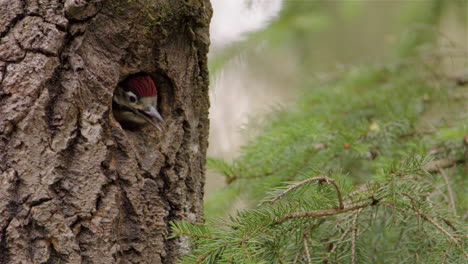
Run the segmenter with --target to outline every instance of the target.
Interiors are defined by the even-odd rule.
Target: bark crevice
[[[26,0],[20,0],[13,2],[10,6],[3,6],[2,4],[0,11],[3,11],[4,17],[0,22],[0,28],[4,27],[3,28],[3,30],[0,30],[0,39],[6,36],[10,31],[25,15]],[[18,9],[16,10],[8,10],[9,7],[11,8],[12,7]]]

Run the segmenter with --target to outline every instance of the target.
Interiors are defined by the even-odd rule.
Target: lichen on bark
[[[187,250],[187,245],[179,239],[166,239],[170,236],[169,221],[179,219],[200,220],[203,209],[202,203],[208,127],[208,87],[207,54],[209,45],[208,30],[211,8],[208,0],[178,1],[161,0],[145,1],[22,0],[18,1],[0,0],[0,136],[0,263],[174,263],[178,255]],[[146,72],[152,75],[159,90],[159,109],[167,123],[163,134],[149,126],[140,130],[130,131],[123,129],[112,115],[112,98],[115,85],[128,75],[137,72]]]

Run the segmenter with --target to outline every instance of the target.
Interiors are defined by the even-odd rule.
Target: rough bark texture
[[[197,221],[201,217],[208,124],[208,77],[206,56],[209,42],[208,31],[211,9],[209,0],[0,0],[0,263],[174,263],[177,256],[187,250],[187,244],[178,239],[170,239],[169,221],[182,218]],[[112,115],[112,96],[117,83],[128,75],[137,72],[147,72],[153,76],[159,89],[159,110],[168,123],[162,134],[151,126],[135,131],[124,130]]]

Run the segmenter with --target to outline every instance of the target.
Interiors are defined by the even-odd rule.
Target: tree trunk
[[[177,219],[200,220],[203,210],[204,167],[207,144],[208,122],[208,89],[207,54],[209,41],[208,32],[211,8],[207,0],[0,0],[0,263],[175,263],[176,257],[188,250],[188,245],[180,239],[172,239],[168,222]],[[114,87],[127,75],[138,72],[148,72],[154,79],[159,92],[159,110],[167,122],[163,133],[149,126],[137,130],[125,130],[114,118],[111,110]]]

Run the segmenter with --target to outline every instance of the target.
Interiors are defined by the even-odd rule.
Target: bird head
[[[131,125],[132,126],[142,126],[148,123],[152,125],[162,132],[162,128],[158,122],[165,123],[162,117],[157,110],[157,89],[151,76],[147,74],[141,74],[139,75],[131,76],[117,86],[113,99],[114,105],[114,115],[119,122]]]

